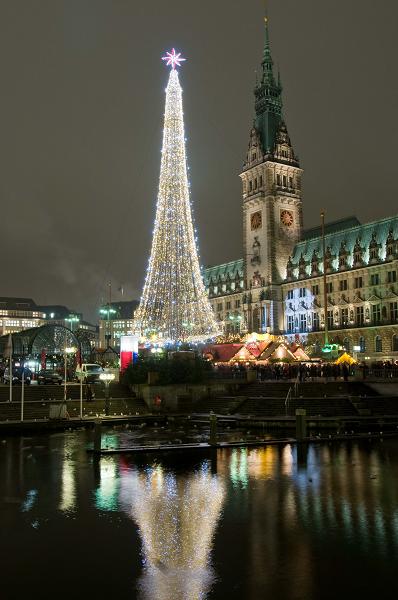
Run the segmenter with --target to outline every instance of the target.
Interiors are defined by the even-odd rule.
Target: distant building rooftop
[[[82,314],[63,305],[42,305],[37,308],[46,314],[47,318],[62,320],[69,317],[71,315],[76,315],[82,319]]]
[[[41,308],[37,306],[35,302],[31,298],[9,297],[0,297],[0,309],[12,310],[31,311],[41,311]]]

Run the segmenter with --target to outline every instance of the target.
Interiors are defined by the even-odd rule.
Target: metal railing
[[[288,416],[290,406],[290,402],[292,395],[292,391],[293,387],[291,386],[290,386],[287,393],[285,400],[285,416]]]
[[[293,392],[295,398],[298,398],[299,388],[300,379],[299,378],[299,374],[298,374],[294,381],[293,385],[290,386],[287,393],[285,400],[285,416],[288,416],[289,411],[290,407],[290,402],[292,398]]]

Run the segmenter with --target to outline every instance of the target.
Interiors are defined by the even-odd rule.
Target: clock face
[[[260,211],[253,213],[251,216],[251,221],[250,219],[251,225],[251,230],[256,230],[262,227],[262,215],[261,211]]]
[[[280,216],[280,220],[282,225],[286,227],[291,227],[293,224],[293,214],[291,211],[287,210],[282,210]]]

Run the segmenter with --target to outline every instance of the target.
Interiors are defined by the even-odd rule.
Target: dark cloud
[[[134,0],[3,0],[0,5],[0,195],[2,207],[2,294],[32,296],[39,302],[65,303],[94,319],[98,305],[107,295],[107,281],[112,280],[115,291],[123,282],[126,296],[139,295],[147,263],[155,209],[167,72],[160,60],[162,51],[176,45],[189,59],[181,70],[193,201],[203,263],[208,264],[238,258],[241,253],[241,195],[239,173],[247,145],[253,114],[254,70],[260,66],[263,39],[262,2],[244,0],[154,1],[139,3]],[[308,0],[276,0],[269,5],[272,53],[281,70],[286,121],[305,173],[304,204],[305,224],[317,224],[320,207],[325,207],[330,220],[354,212],[364,222],[396,211],[395,170],[398,90],[396,73],[398,5],[390,0],[352,2]]]

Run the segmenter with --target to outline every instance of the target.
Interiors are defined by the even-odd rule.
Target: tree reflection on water
[[[221,512],[225,494],[224,485],[217,475],[212,474],[208,462],[204,461],[198,471],[187,474],[178,474],[167,472],[159,465],[153,468],[133,472],[131,513],[138,526],[143,546],[144,572],[140,582],[140,586],[143,598],[165,600],[172,598],[183,598],[187,600],[194,600],[205,597],[213,579],[210,564],[210,555],[213,537]]]

